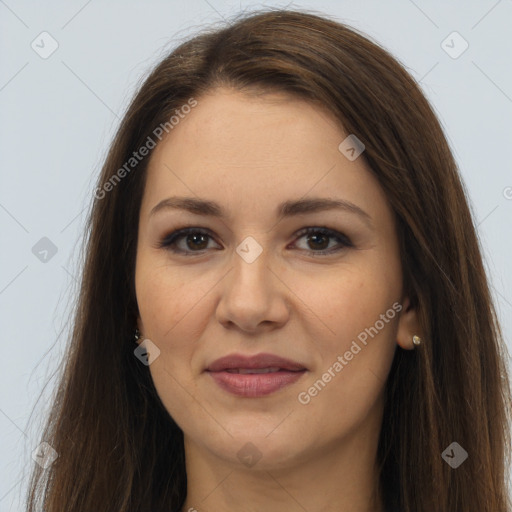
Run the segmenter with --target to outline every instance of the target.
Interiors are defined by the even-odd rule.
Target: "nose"
[[[229,329],[237,328],[245,332],[252,333],[271,330],[282,326],[287,322],[289,315],[289,291],[276,272],[272,268],[271,259],[264,250],[254,261],[249,262],[235,252],[233,256],[233,268],[221,282],[219,290],[221,295],[216,310],[216,319],[225,327]]]

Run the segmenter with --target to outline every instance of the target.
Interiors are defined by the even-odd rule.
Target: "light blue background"
[[[512,334],[512,277],[509,268],[511,249],[512,187],[511,157],[512,131],[512,37],[512,0],[490,1],[344,1],[241,3],[220,0],[154,1],[49,1],[43,6],[30,2],[0,1],[1,64],[0,69],[0,224],[2,231],[0,275],[0,305],[3,354],[0,393],[0,511],[21,511],[34,448],[39,444],[38,427],[53,390],[54,378],[66,341],[65,321],[73,303],[79,262],[77,249],[95,179],[124,109],[142,75],[170,49],[206,24],[261,6],[303,7],[330,14],[362,31],[391,51],[420,83],[441,120],[468,189],[504,334],[510,351]],[[42,32],[47,30],[60,46],[48,59],[42,59],[31,47],[32,42]],[[469,48],[455,60],[442,49],[441,42],[455,30],[469,43]],[[58,253],[44,264],[30,250],[45,235],[57,246]]]

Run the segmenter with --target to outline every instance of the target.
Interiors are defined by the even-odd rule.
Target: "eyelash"
[[[197,251],[185,251],[176,248],[177,241],[191,234],[199,234],[206,235],[213,239],[209,231],[199,228],[189,227],[176,230],[168,235],[158,243],[158,248],[164,248],[178,254],[186,256],[201,255],[208,249]],[[345,248],[354,247],[350,239],[343,234],[331,229],[324,227],[308,227],[300,231],[297,235],[299,239],[309,234],[321,234],[336,239],[341,246],[333,250],[332,248],[327,250],[317,251],[311,250],[310,252],[315,256],[322,256],[338,252]]]

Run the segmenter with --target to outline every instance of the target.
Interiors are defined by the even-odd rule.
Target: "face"
[[[248,456],[258,460],[259,468],[286,467],[380,430],[383,392],[397,342],[407,330],[403,325],[408,298],[402,296],[402,276],[394,216],[384,193],[362,157],[350,159],[337,148],[347,136],[329,114],[310,103],[274,93],[256,98],[226,89],[218,89],[198,99],[198,103],[152,152],[140,214],[135,280],[141,333],[160,351],[148,367],[161,401],[185,434],[186,449],[242,465]],[[270,353],[271,359],[231,360],[212,367],[213,362],[228,355],[255,356]],[[257,366],[271,369],[271,373],[246,373]],[[327,199],[340,202],[341,206],[321,205]],[[205,207],[192,201],[209,201]],[[175,198],[190,198],[188,204]]]

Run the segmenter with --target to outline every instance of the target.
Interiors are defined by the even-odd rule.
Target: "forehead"
[[[307,101],[280,93],[268,93],[256,96],[229,89],[219,88],[198,99],[198,105],[180,121],[179,129],[173,129],[168,139],[174,138],[176,145],[185,141],[189,148],[195,147],[208,150],[217,157],[222,156],[226,162],[235,157],[237,163],[242,160],[255,160],[272,163],[278,158],[286,154],[291,159],[309,146],[315,149],[327,151],[338,146],[337,141],[344,135],[341,128],[333,117],[324,109]]]
[[[348,135],[329,112],[309,102],[279,93],[272,93],[257,97],[226,89],[219,89],[196,100],[198,105],[181,118],[179,122],[153,151],[149,165],[143,209],[147,211],[167,195],[181,195],[211,197],[226,205],[226,210],[247,211],[279,203],[292,198],[301,198],[308,194],[345,197],[365,208],[386,201],[383,193],[362,157],[350,162],[337,148]]]

